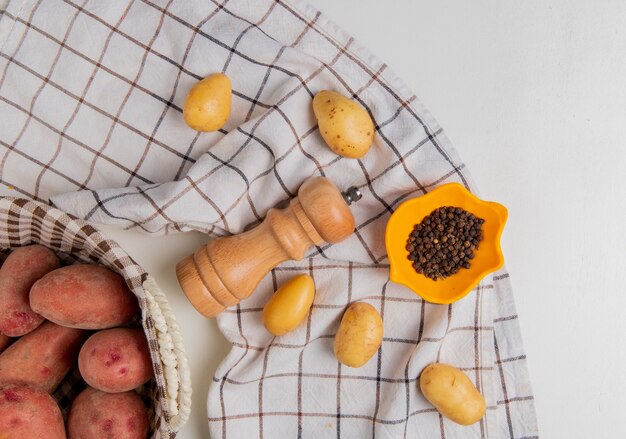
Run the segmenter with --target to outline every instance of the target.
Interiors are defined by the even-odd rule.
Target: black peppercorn
[[[460,208],[445,206],[435,210],[423,219],[421,223],[415,225],[407,240],[408,257],[417,273],[422,274],[434,280],[443,279],[458,272],[462,268],[470,268],[470,261],[475,257],[474,252],[482,238],[482,225],[485,221]]]

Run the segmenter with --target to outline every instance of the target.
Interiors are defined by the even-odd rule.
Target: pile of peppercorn
[[[417,272],[434,280],[443,279],[456,273],[462,268],[470,268],[470,260],[474,258],[474,252],[482,238],[482,226],[484,220],[461,208],[448,206],[444,206],[433,211],[415,226],[408,239],[406,248],[409,253],[408,258]]]

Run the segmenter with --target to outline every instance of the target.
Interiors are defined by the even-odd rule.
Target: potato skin
[[[65,428],[61,412],[57,404],[52,397],[42,390],[23,385],[9,384],[11,385],[0,386],[0,438],[57,439],[66,439]]]
[[[315,286],[313,278],[306,274],[301,274],[292,278],[280,287],[273,295],[265,306],[263,312],[263,322],[267,330],[275,336],[283,335],[295,329],[306,317],[313,303],[315,291]]]
[[[118,393],[107,393],[88,387],[76,397],[72,404],[67,423],[67,429],[68,439],[146,439],[148,432],[148,423],[147,408],[137,393],[133,391]]]
[[[14,249],[0,269],[0,332],[7,336],[16,337],[24,335],[35,329],[43,322],[44,318],[31,309],[29,302],[29,293],[34,283],[47,273],[59,267],[60,262],[56,255],[49,249],[41,245],[31,245]]]
[[[313,100],[313,110],[319,126],[320,133],[327,144],[336,154],[350,158],[359,158],[364,156],[369,150],[372,144],[374,136],[374,125],[367,111],[356,102],[334,91],[324,90],[317,93]]]
[[[137,313],[138,305],[135,296],[130,292],[121,276],[102,266],[86,264],[78,264],[60,268],[49,273],[36,282],[31,289],[30,298],[30,304],[32,309],[49,320],[63,326],[75,328],[96,330],[118,326],[129,321]]]
[[[83,330],[62,327],[51,322],[45,322],[34,331],[20,338],[3,352],[0,356],[0,384],[11,383],[21,383],[36,387],[50,393],[55,390],[76,361],[82,343],[88,334]]]
[[[149,380],[153,375],[149,349],[145,335],[141,329],[127,328],[115,328],[97,332],[86,341],[81,349],[78,360],[78,364],[81,375],[86,382],[92,387],[105,392],[112,393],[123,392],[137,388]]]
[[[192,87],[187,96],[183,108],[183,113],[184,119],[188,126],[195,130],[204,132],[215,131],[223,127],[228,119],[231,110],[232,90],[231,80],[224,73],[217,73],[208,76],[197,83]]]
[[[341,363],[347,366],[357,368],[362,366],[367,363],[372,356],[377,352],[382,342],[383,334],[383,324],[382,319],[376,309],[367,303],[363,302],[355,302],[350,305],[344,314],[334,340],[334,351],[337,358]]]
[[[433,363],[425,368],[422,372],[419,380],[420,388],[425,398],[444,416],[456,423],[463,425],[470,425],[479,421],[485,414],[486,408],[485,399],[478,391],[469,378],[460,370],[450,365],[439,363]]]

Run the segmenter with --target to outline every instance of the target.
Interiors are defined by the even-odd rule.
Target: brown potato
[[[123,328],[115,328],[97,332],[86,341],[79,354],[78,363],[80,372],[84,380],[91,386],[99,390],[110,393],[123,392],[137,388],[149,380],[153,375],[150,353],[146,337],[141,329]]]
[[[318,123],[320,132],[324,140],[333,152],[339,155],[350,158],[360,158],[368,152],[373,142],[375,130],[373,122],[366,110],[354,101],[334,91],[324,90],[316,94],[313,100],[313,110]]]
[[[30,304],[32,309],[49,320],[63,326],[84,329],[105,329],[121,325],[131,320],[138,310],[137,300],[127,287],[123,277],[102,266],[86,264],[77,264],[60,268],[49,273],[36,282],[31,289],[30,298]]]
[[[363,302],[355,302],[350,305],[344,314],[334,340],[334,351],[337,358],[342,364],[352,367],[360,367],[367,363],[372,356],[377,352],[382,342],[383,334],[383,323],[379,314],[375,308],[367,303]]]
[[[34,331],[20,338],[3,352],[0,356],[0,384],[11,383],[21,383],[40,388],[45,391],[51,393],[55,390],[77,360],[79,350],[87,333],[81,330],[63,327],[50,322],[46,322]]]
[[[32,310],[29,304],[29,293],[34,283],[44,275],[60,266],[60,261],[52,251],[41,245],[31,245],[14,249],[0,269],[0,332],[7,336],[16,337],[29,333],[41,324],[44,318]]]
[[[66,439],[66,434],[62,414],[57,404],[52,397],[42,390],[22,385],[11,384],[0,387],[0,439],[19,439],[23,438],[34,439]]]
[[[67,429],[68,439],[145,439],[148,433],[148,423],[147,408],[137,393],[133,391],[110,394],[88,387],[76,397],[72,404],[67,423]]]
[[[463,425],[470,425],[479,421],[485,414],[486,408],[485,399],[478,391],[469,378],[460,370],[450,365],[439,363],[433,363],[422,371],[419,382],[420,388],[425,398],[444,416],[456,423]]]

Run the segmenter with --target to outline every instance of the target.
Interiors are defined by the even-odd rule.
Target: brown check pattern
[[[52,202],[58,207],[95,223],[108,223],[160,234],[198,229],[216,236],[239,232],[261,220],[269,208],[295,195],[302,181],[313,175],[325,175],[341,187],[358,186],[365,196],[353,209],[357,225],[354,235],[338,245],[314,248],[303,261],[281,265],[266,278],[252,297],[218,317],[218,324],[234,347],[215,374],[208,398],[208,420],[212,437],[290,437],[531,438],[537,436],[532,393],[510,285],[504,272],[486,278],[469,296],[451,306],[430,305],[400,286],[389,282],[384,240],[385,221],[400,203],[453,180],[476,191],[467,170],[435,120],[405,85],[382,63],[313,8],[298,0],[125,0],[111,3],[92,0],[26,0],[7,3],[0,16],[0,193]],[[321,89],[334,89],[363,104],[375,122],[376,136],[372,150],[361,160],[350,160],[336,156],[324,145],[311,110],[311,98]],[[416,385],[420,371],[432,361],[448,362],[466,371],[486,397],[489,408],[485,420],[471,427],[459,427],[445,420],[424,400]],[[386,335],[379,353],[365,366],[356,370],[338,364],[332,353],[332,340],[345,306],[356,299],[369,302],[382,313]],[[313,312],[298,331],[273,339],[262,328],[260,310],[273,290],[297,271],[312,274],[318,287]],[[187,92],[196,81],[213,72],[225,72],[233,82],[232,114],[223,130],[198,134],[184,125],[180,112]]]
[[[79,262],[103,265],[123,276],[131,290],[137,297],[142,313],[137,323],[142,326],[147,338],[151,353],[155,378],[142,388],[141,392],[149,409],[152,438],[174,438],[176,433],[170,424],[171,415],[166,396],[166,381],[161,357],[163,348],[160,344],[153,317],[146,305],[146,292],[142,286],[148,275],[143,269],[114,242],[105,238],[92,226],[83,221],[49,206],[31,200],[0,197],[0,257],[3,261],[14,248],[31,244],[40,244],[52,249],[67,264]],[[53,395],[66,418],[74,398],[86,387],[77,368],[68,374]]]

